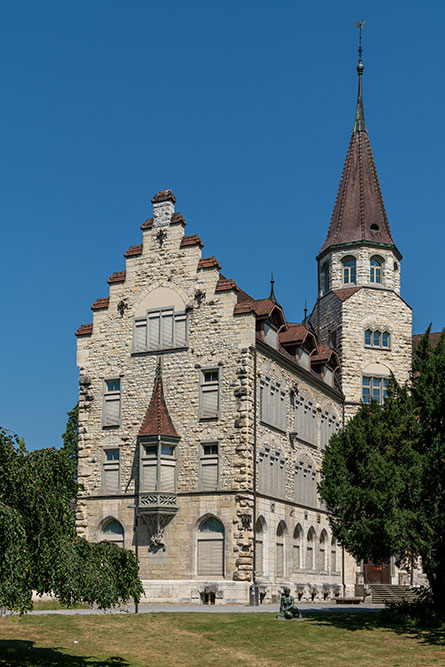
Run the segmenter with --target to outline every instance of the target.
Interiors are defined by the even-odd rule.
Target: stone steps
[[[415,600],[417,596],[416,589],[411,588],[410,586],[382,584],[370,584],[369,586],[371,590],[371,600],[373,604],[383,604],[387,602],[396,602],[402,600],[406,600],[411,601]]]

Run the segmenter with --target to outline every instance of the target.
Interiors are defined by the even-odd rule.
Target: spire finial
[[[307,326],[307,300],[305,299],[304,316],[303,322],[304,326]]]
[[[273,270],[271,270],[271,277],[270,282],[271,288],[269,298],[273,303],[277,303],[277,301],[274,292],[274,283]]]
[[[359,30],[359,40],[358,57],[359,55],[357,70],[359,79],[358,84],[358,96],[356,114],[353,133],[357,132],[366,131],[364,116],[362,97],[362,76],[364,68],[362,61],[362,30],[365,23],[365,18],[360,21],[356,21],[355,25]]]

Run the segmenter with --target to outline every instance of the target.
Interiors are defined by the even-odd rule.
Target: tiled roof
[[[144,230],[151,229],[153,225],[153,218],[151,217],[144,221],[140,227],[141,230]]]
[[[238,291],[238,287],[233,279],[220,278],[217,283],[215,290],[215,292],[220,292],[234,290]]]
[[[238,314],[253,313],[255,312],[255,305],[254,301],[243,301],[245,302],[238,303],[235,305],[234,310],[234,314]]]
[[[442,332],[430,332],[429,336],[429,340],[432,347],[436,347],[439,341]],[[413,353],[414,355],[420,342],[424,334],[412,334],[412,343]]]
[[[181,212],[174,212],[171,218],[170,224],[181,224],[184,226],[187,224]]]
[[[333,290],[332,291],[342,302],[346,300],[362,288],[363,287],[353,287],[349,288],[345,288]]]
[[[91,308],[93,311],[107,309],[109,306],[109,297],[104,297],[106,298],[101,298],[94,300],[96,301],[92,304]]]
[[[150,436],[161,435],[179,438],[168,411],[164,396],[162,377],[162,373],[158,365],[156,372],[151,400],[138,434],[140,436]]]
[[[108,284],[120,283],[125,282],[126,276],[126,271],[124,270],[125,271],[121,271],[113,273],[107,280]]]
[[[124,257],[128,258],[129,257],[139,256],[142,254],[142,250],[143,248],[142,244],[137,244],[139,245],[134,245],[129,247],[127,251],[124,253]]]
[[[198,270],[202,269],[217,268],[219,271],[221,268],[221,266],[214,256],[206,258],[202,258],[198,263]]]
[[[371,148],[364,120],[361,86],[361,75],[359,72],[359,92],[357,104],[356,118],[347,153],[343,171],[326,240],[320,251],[320,255],[330,246],[355,242],[365,241],[373,243],[395,246],[392,238],[381,192]]]
[[[173,201],[174,204],[176,201],[176,199],[173,193],[170,189],[166,189],[168,190],[161,191],[156,194],[152,199],[151,202],[152,204],[159,203],[166,201]]]
[[[93,330],[93,325],[94,324],[90,323],[89,324],[85,324],[81,325],[75,333],[75,335],[79,337],[84,336],[88,336],[92,334]]]
[[[289,326],[288,330],[279,333],[279,340],[281,344],[289,344],[291,343],[298,344],[303,342],[309,331],[303,324],[295,324]]]
[[[311,355],[310,360],[311,358],[311,364],[323,363],[329,361],[333,355],[337,356],[336,352],[328,346],[319,345],[317,354]]]
[[[205,245],[203,243],[197,234],[192,234],[194,235],[184,236],[181,242],[180,247],[187,247],[199,245],[201,248]]]

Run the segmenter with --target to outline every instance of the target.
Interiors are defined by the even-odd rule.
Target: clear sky
[[[74,330],[92,320],[91,303],[108,294],[107,276],[124,268],[123,251],[141,240],[140,223],[151,214],[150,198],[159,190],[171,188],[187,221],[187,234],[198,233],[205,243],[204,256],[216,255],[225,274],[258,299],[268,295],[270,270],[274,269],[276,293],[289,321],[302,321],[305,298],[310,308],[316,297],[316,255],[326,235],[354,118],[357,82],[356,67],[358,32],[353,22],[364,17],[364,94],[365,116],[393,236],[402,254],[402,296],[413,308],[414,332],[423,332],[431,320],[435,331],[443,327],[445,97],[443,32],[445,4],[441,2],[386,2],[270,0],[227,0],[223,3],[195,0],[101,0],[72,2],[19,0],[1,3],[0,46],[2,64],[1,143],[2,298],[0,423],[22,435],[30,448],[60,445],[67,414],[78,398]]]

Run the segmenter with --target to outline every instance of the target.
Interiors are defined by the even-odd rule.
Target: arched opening
[[[382,282],[382,274],[383,258],[376,256],[372,256],[370,262],[370,283],[381,284]]]
[[[313,527],[311,527],[308,532],[307,536],[306,553],[306,570],[314,570],[315,568],[314,546],[315,540],[315,531]]]
[[[337,555],[337,541],[335,537],[333,536],[331,540],[331,572],[337,572],[338,570]]]
[[[302,548],[303,530],[300,524],[297,524],[294,531],[293,538],[293,572],[299,571],[302,567]]]
[[[326,551],[328,544],[328,537],[327,533],[325,529],[323,529],[320,535],[319,544],[319,569],[322,573],[327,571],[327,555]]]
[[[224,578],[224,526],[217,518],[212,516],[207,518],[202,521],[198,529],[197,552],[197,575],[203,577],[220,578]]]
[[[321,267],[320,276],[320,294],[322,295],[328,292],[330,288],[329,271],[329,265],[327,262]]]
[[[264,575],[264,545],[265,521],[263,517],[259,517],[255,525],[255,565],[256,575],[260,577]]]
[[[343,271],[343,284],[356,284],[356,258],[349,256],[342,259]]]
[[[276,556],[275,571],[276,577],[284,577],[285,573],[285,536],[287,532],[287,529],[284,521],[280,521],[276,533]]]
[[[111,542],[123,547],[124,541],[124,529],[122,525],[118,520],[112,518],[106,521],[102,529],[102,541]]]

